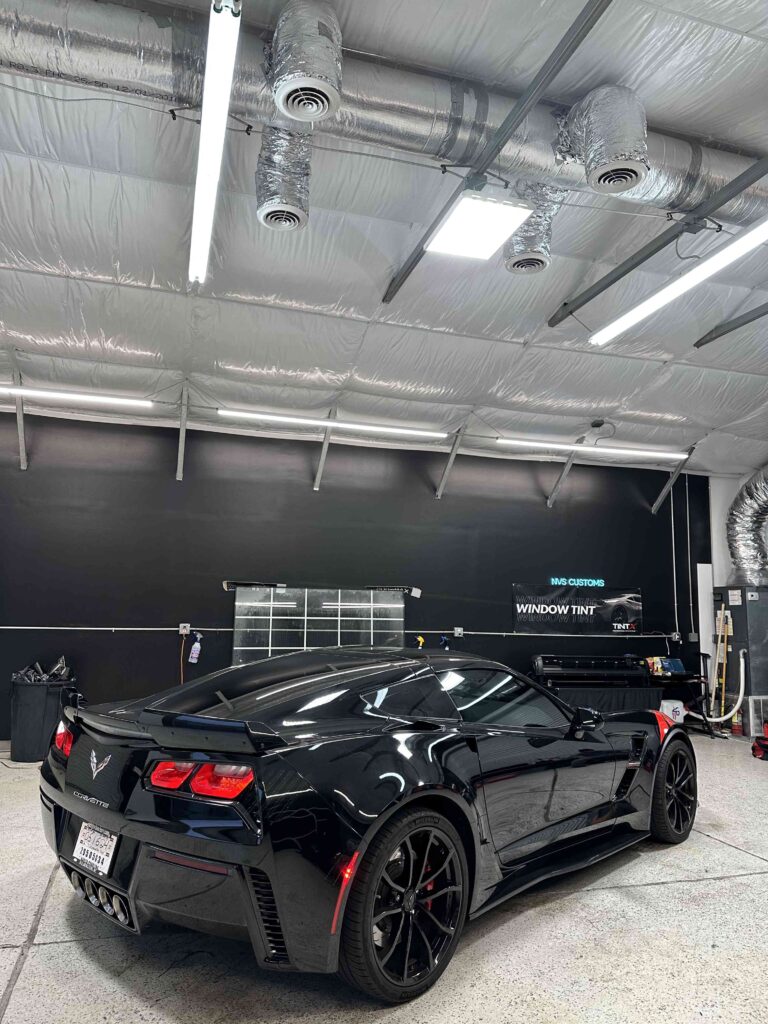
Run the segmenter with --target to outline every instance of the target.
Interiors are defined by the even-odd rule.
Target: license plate
[[[75,862],[99,875],[107,875],[114,853],[118,836],[84,821],[81,826],[77,841],[72,855]]]

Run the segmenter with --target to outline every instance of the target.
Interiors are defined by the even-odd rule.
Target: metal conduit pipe
[[[116,4],[79,0],[13,0],[0,11],[0,68],[17,73],[112,90],[154,100],[166,106],[197,106],[201,103],[207,20],[194,12],[169,8],[163,17]],[[446,162],[467,164],[505,118],[513,99],[471,84],[345,57],[340,108],[315,127],[333,136],[433,157]],[[646,141],[651,169],[642,181],[624,195],[625,199],[673,211],[691,209],[749,165],[749,159],[650,131]],[[584,166],[562,152],[564,112],[540,105],[534,109],[501,152],[494,170],[568,189],[589,190]],[[268,124],[275,114],[263,43],[256,33],[243,30],[232,90],[232,112]],[[768,185],[761,181],[731,201],[717,214],[722,220],[745,225],[768,215]]]

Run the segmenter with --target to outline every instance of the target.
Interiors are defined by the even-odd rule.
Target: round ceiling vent
[[[274,231],[292,231],[304,227],[308,221],[308,213],[299,207],[276,200],[265,204],[257,209],[257,217],[260,223]]]
[[[638,185],[646,177],[648,169],[644,164],[638,161],[629,160],[598,166],[589,174],[588,179],[589,184],[593,190],[606,194],[616,194],[624,192]]]
[[[551,259],[543,253],[534,250],[514,255],[507,256],[505,260],[505,267],[509,272],[517,274],[533,274],[542,272],[550,265]]]
[[[278,84],[274,92],[275,105],[286,116],[294,120],[305,122],[318,122],[330,117],[340,106],[340,95],[336,88],[330,83],[321,79],[308,77],[290,78]]]

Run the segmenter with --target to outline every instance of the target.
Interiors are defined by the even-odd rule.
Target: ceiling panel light
[[[590,336],[590,343],[597,346],[604,345],[731,264],[744,256],[768,240],[768,217],[748,230],[743,231],[732,241],[722,246],[710,256],[701,258],[694,267],[659,290],[621,316]]]
[[[0,395],[10,395],[28,399],[38,399],[42,401],[58,401],[76,404],[97,404],[139,408],[150,408],[154,404],[151,400],[128,398],[88,392],[82,393],[59,391],[31,388],[19,386],[0,386]]]
[[[323,429],[344,430],[360,433],[423,438],[428,439],[444,439],[448,436],[446,432],[431,431],[414,428],[387,426],[367,423],[298,416],[224,409],[219,409],[218,414],[225,418],[254,420],[261,422],[300,426],[318,427]]]
[[[234,3],[236,11],[229,6],[211,7],[209,22],[201,120],[188,277],[191,282],[204,282],[207,274],[209,254],[227,125],[231,90],[241,17],[239,2]]]
[[[425,247],[427,251],[486,260],[490,258],[533,212],[532,208],[521,202],[498,199],[477,192],[465,191],[439,226]]]
[[[539,441],[520,438],[510,438],[498,437],[496,443],[505,446],[543,450],[550,450],[574,452],[589,456],[630,457],[647,458],[661,460],[680,461],[688,457],[688,452],[620,447],[616,446],[590,446],[574,443]]]

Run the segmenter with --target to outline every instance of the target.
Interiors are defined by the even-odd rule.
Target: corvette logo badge
[[[92,749],[90,753],[90,765],[94,781],[97,776],[108,764],[111,759],[111,755],[107,755],[99,764],[95,751]]]

